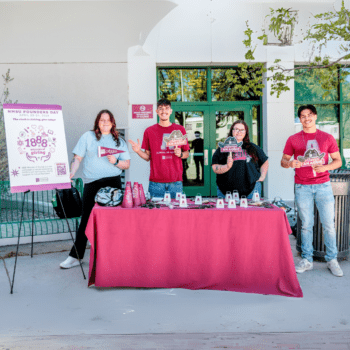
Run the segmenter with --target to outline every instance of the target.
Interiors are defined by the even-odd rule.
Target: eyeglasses
[[[238,129],[234,128],[233,131],[239,133],[243,133],[247,130],[243,129]]]

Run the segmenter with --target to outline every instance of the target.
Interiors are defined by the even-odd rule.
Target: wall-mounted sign
[[[153,117],[153,105],[151,104],[145,104],[143,105],[132,105],[132,119],[152,119]]]
[[[71,184],[69,176],[69,167],[62,111],[62,107],[57,105],[3,104],[9,168],[10,185],[12,193],[20,192],[70,188]]]

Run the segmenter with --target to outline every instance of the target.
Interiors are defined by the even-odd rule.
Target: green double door
[[[217,194],[216,179],[216,175],[212,170],[212,156],[218,147],[218,143],[225,140],[228,136],[231,125],[237,120],[244,120],[248,125],[250,132],[252,129],[252,107],[249,105],[240,105],[236,104],[219,104],[203,106],[175,105],[172,106],[173,112],[171,116],[171,122],[182,125],[186,130],[190,147],[190,157],[183,161],[183,183],[185,193],[189,196],[194,196],[200,193],[203,196],[214,196]]]

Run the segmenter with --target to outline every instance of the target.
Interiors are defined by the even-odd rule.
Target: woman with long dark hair
[[[74,156],[71,163],[70,178],[74,176],[83,160],[83,169],[84,189],[82,203],[82,215],[80,224],[77,233],[75,244],[76,250],[73,245],[68,258],[59,266],[66,269],[79,265],[79,259],[83,259],[86,247],[87,239],[85,232],[86,227],[90,214],[95,203],[95,197],[99,189],[109,186],[116,188],[121,188],[121,181],[120,176],[123,170],[130,168],[130,156],[126,142],[120,137],[116,127],[115,119],[112,113],[108,110],[102,110],[98,114],[95,120],[93,130],[89,131],[82,135],[73,151]],[[100,146],[120,150],[124,152],[104,157],[99,157],[98,148]]]
[[[261,148],[250,141],[249,134],[249,128],[245,121],[241,120],[237,120],[232,124],[227,137],[235,137],[238,143],[243,142],[241,152],[237,152],[230,155],[230,153],[221,152],[220,147],[217,149],[212,158],[212,169],[217,175],[218,197],[224,197],[227,191],[231,192],[237,190],[240,196],[244,195],[251,198],[256,189],[261,197],[261,183],[265,179],[268,169],[268,158]]]

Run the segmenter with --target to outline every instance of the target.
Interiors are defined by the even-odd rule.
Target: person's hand
[[[227,165],[230,170],[233,164],[233,158],[230,154],[227,159]]]
[[[117,159],[116,158],[115,156],[111,155],[107,155],[107,157],[109,161],[111,164],[115,164]]]
[[[181,157],[181,150],[182,152],[181,148],[177,147],[174,149],[174,153],[177,157]]]
[[[141,146],[140,141],[141,140],[137,139],[137,143],[129,139],[130,140],[128,140],[131,145],[134,152],[137,153],[141,150]]]
[[[324,165],[316,165],[318,166],[314,166],[312,167],[315,172],[318,173],[324,172],[328,170],[327,169]]]
[[[263,182],[265,180],[265,176],[263,175],[261,175],[259,179],[258,178],[257,182]]]
[[[289,163],[288,163],[290,167],[295,168],[300,168],[302,164],[303,163],[299,161],[294,159],[293,161],[289,161]]]

